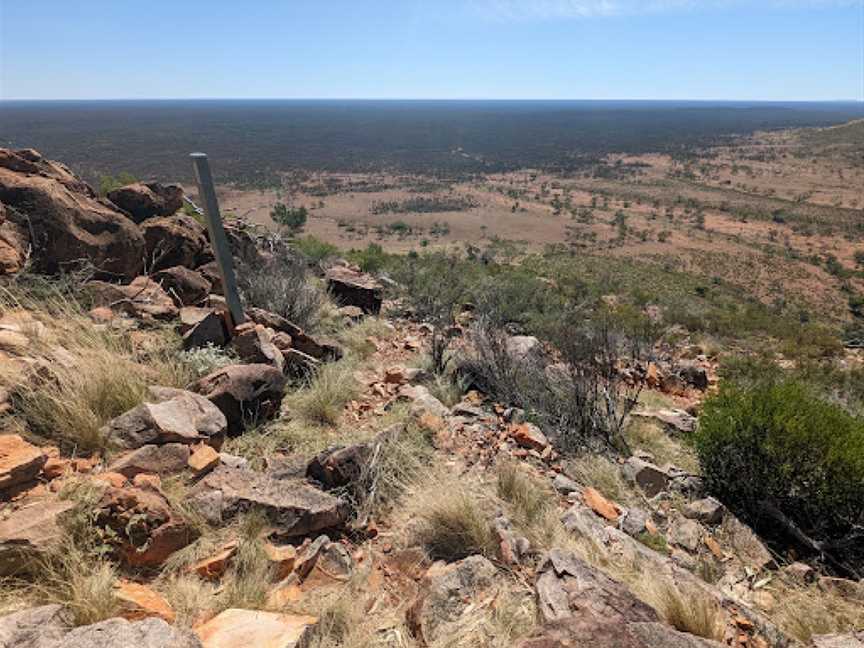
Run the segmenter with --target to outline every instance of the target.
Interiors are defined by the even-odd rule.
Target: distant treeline
[[[680,151],[755,130],[805,126],[825,126],[864,116],[864,106],[850,103],[749,104],[739,103],[628,102],[244,101],[213,101],[186,101],[0,102],[0,143],[6,146],[35,148],[54,159],[61,159],[92,180],[102,173],[127,172],[144,179],[192,180],[188,153],[199,150],[209,153],[218,180],[247,185],[268,185],[278,181],[278,172],[293,169],[367,171],[387,169],[453,175],[530,167],[569,171],[583,169],[608,152]]]

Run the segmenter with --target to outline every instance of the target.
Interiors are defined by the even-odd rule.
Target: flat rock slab
[[[226,610],[196,629],[197,634],[205,648],[294,648],[301,645],[310,630],[318,621],[317,617],[292,615],[234,608]]]
[[[218,408],[206,398],[194,392],[164,387],[150,387],[149,400],[112,420],[102,430],[111,445],[126,449],[133,449],[149,444],[183,443],[190,444],[221,437],[226,432],[228,425],[226,418]]]
[[[375,278],[370,275],[354,271],[344,267],[333,267],[327,271],[326,276],[328,287],[340,305],[345,306],[355,306],[361,309],[366,313],[376,315],[380,312],[383,299],[383,287]]]
[[[60,521],[63,514],[73,508],[74,503],[68,500],[52,499],[38,499],[30,501],[13,512],[0,523],[0,575],[11,575],[28,570],[32,560],[52,547],[61,535]]]
[[[0,435],[0,491],[32,480],[38,475],[47,460],[47,456],[38,448],[27,442],[18,435],[14,434]]]
[[[253,508],[263,509],[274,528],[274,532],[283,537],[297,537],[343,526],[348,516],[348,507],[345,501],[316,489],[300,480],[287,480],[277,479],[267,474],[241,468],[236,468],[220,465],[200,482],[196,488],[202,494],[208,491],[221,493],[221,519],[227,519]]]
[[[155,618],[149,618],[135,622],[131,622],[121,618],[113,618],[99,623],[74,629],[52,648],[201,648],[202,644],[192,632],[170,626],[165,621]]]
[[[119,473],[130,479],[139,474],[149,474],[170,475],[182,472],[186,469],[190,454],[190,448],[188,444],[174,443],[169,443],[162,445],[145,445],[123,456],[108,467],[108,471]]]
[[[46,605],[22,610],[0,617],[0,648],[52,648],[60,645],[60,641],[68,630],[66,617],[61,605]]]

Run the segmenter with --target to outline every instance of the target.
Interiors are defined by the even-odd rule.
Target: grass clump
[[[602,455],[590,454],[578,458],[567,464],[567,474],[581,484],[593,487],[606,497],[620,503],[627,503],[630,498],[630,490],[622,477],[620,469],[613,461]]]
[[[266,606],[267,597],[274,575],[274,568],[266,553],[262,537],[266,529],[266,520],[263,514],[256,512],[249,512],[240,524],[237,550],[232,559],[231,565],[223,580],[224,589],[219,597],[218,603],[220,610],[231,608],[260,609]]]
[[[780,604],[772,615],[772,619],[782,631],[809,645],[814,636],[830,634],[840,634],[860,630],[864,625],[864,609],[860,602],[842,597],[814,586],[807,588],[789,588],[781,585],[779,590],[775,595]]]
[[[323,365],[308,384],[296,392],[287,396],[285,400],[285,405],[291,414],[310,424],[317,425],[333,426],[337,424],[347,402],[356,396],[358,388],[354,375],[355,366],[349,362],[344,361]]]
[[[716,641],[722,641],[725,627],[725,615],[714,600],[707,595],[697,591],[683,592],[670,583],[663,582],[654,586],[649,595],[649,601],[667,623],[679,631]]]

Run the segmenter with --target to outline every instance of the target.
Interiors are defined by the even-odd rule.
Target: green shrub
[[[806,549],[824,554],[837,567],[843,567],[864,556],[860,541],[844,543],[864,521],[864,421],[853,416],[838,405],[820,399],[799,382],[783,379],[742,386],[724,382],[718,394],[706,401],[694,442],[708,488],[733,510],[773,540],[788,544],[791,535]],[[802,538],[799,531],[821,545],[821,550]]]
[[[310,263],[317,264],[330,258],[338,256],[340,250],[334,245],[321,240],[311,235],[308,235],[293,242],[293,247],[309,259]]]
[[[286,228],[292,233],[296,233],[303,229],[307,220],[308,212],[305,207],[289,207],[281,203],[277,203],[271,211],[270,215],[272,220],[276,223]]]
[[[363,250],[352,250],[348,255],[348,259],[358,264],[362,271],[370,273],[375,273],[381,270],[387,262],[388,257],[380,244],[371,243]]]

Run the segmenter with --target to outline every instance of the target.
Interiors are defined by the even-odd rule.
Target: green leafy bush
[[[308,215],[308,210],[304,207],[289,207],[282,203],[277,203],[271,211],[270,215],[272,220],[276,223],[286,228],[292,233],[296,233],[303,229],[306,223]]]
[[[336,246],[311,235],[308,235],[293,242],[293,247],[309,259],[310,263],[314,264],[318,264],[330,258],[338,256],[339,250]]]
[[[780,379],[743,386],[725,382],[718,394],[706,401],[695,443],[708,488],[733,510],[773,540],[796,545],[819,554],[835,566],[855,574],[850,565],[864,557],[859,528],[864,521],[864,420],[850,414],[840,406],[818,398],[800,382]]]

